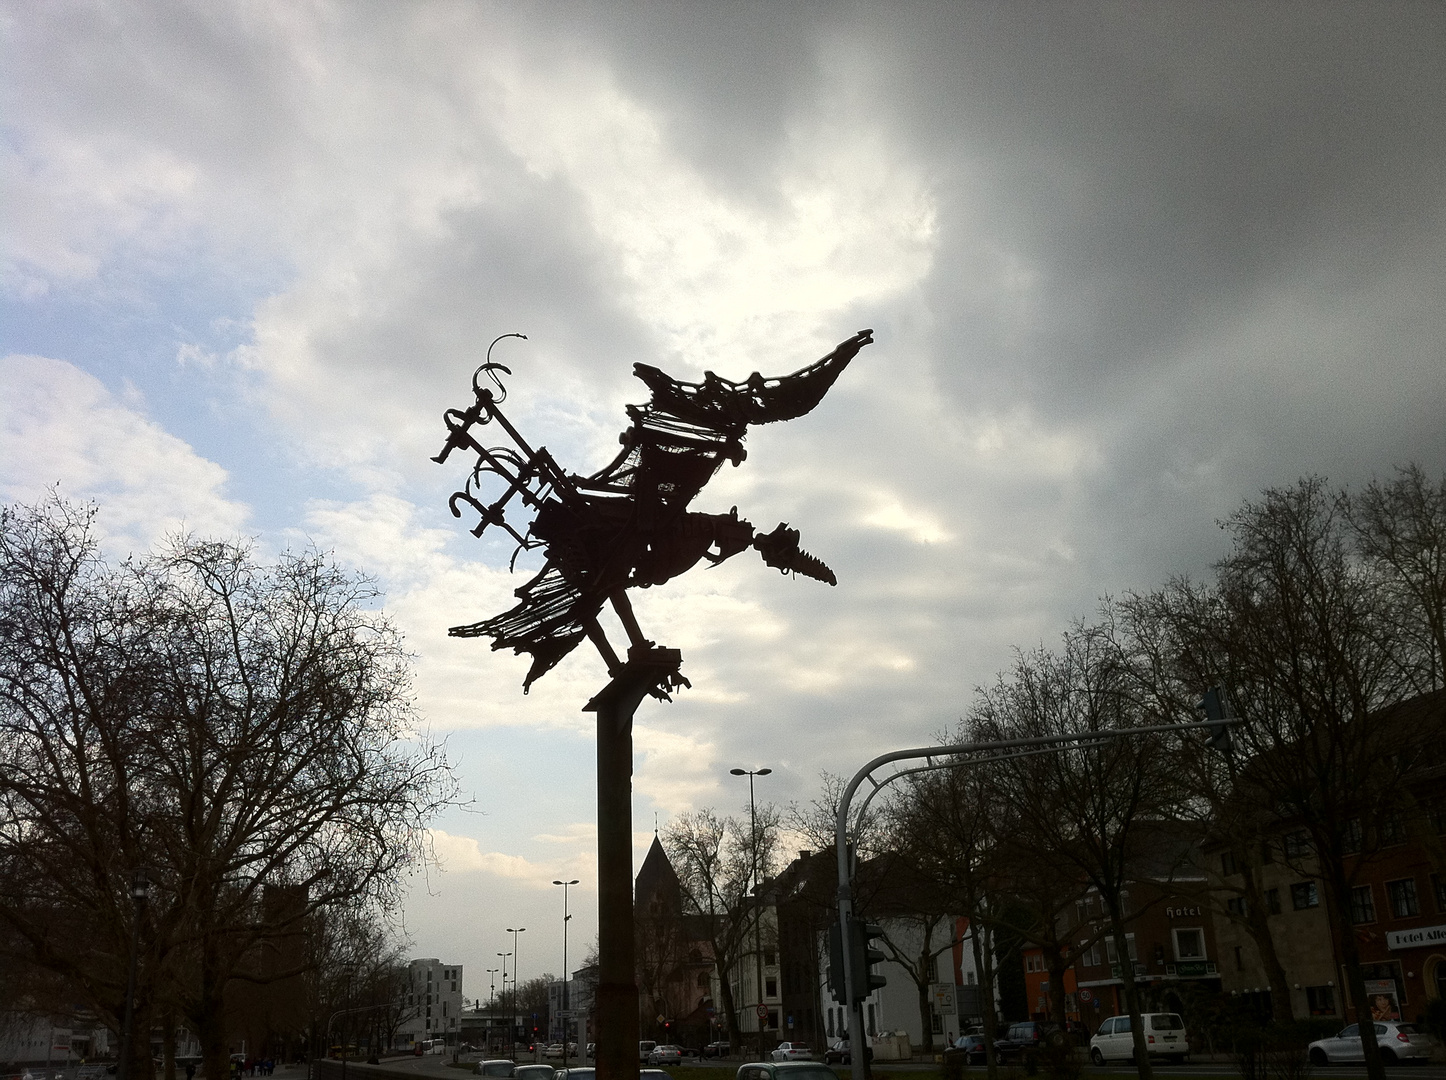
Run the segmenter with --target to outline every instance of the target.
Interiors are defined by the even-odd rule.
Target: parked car
[[[812,1051],[806,1044],[799,1042],[784,1041],[770,1053],[771,1060],[775,1062],[792,1061],[814,1061],[814,1055]]]
[[[1063,1040],[1062,1030],[1057,1023],[1028,1021],[1011,1024],[1003,1035],[995,1040],[995,1050],[997,1059],[1003,1061],[1021,1057],[1030,1051],[1034,1051],[1047,1042],[1059,1045]]]
[[[596,1072],[595,1067],[576,1067],[557,1070],[554,1076],[554,1080],[595,1080]]]
[[[475,1073],[480,1076],[495,1077],[511,1077],[516,1066],[511,1059],[491,1059],[478,1062],[475,1068]]]
[[[837,1074],[825,1065],[817,1062],[796,1061],[792,1062],[754,1062],[740,1066],[736,1074],[736,1080],[838,1080]]]
[[[1374,1033],[1383,1061],[1388,1064],[1398,1061],[1423,1061],[1428,1060],[1437,1044],[1436,1038],[1419,1030],[1415,1024],[1396,1021],[1376,1021],[1374,1025]],[[1315,1065],[1342,1062],[1359,1062],[1364,1060],[1364,1053],[1357,1024],[1351,1024],[1333,1036],[1310,1043],[1308,1049],[1310,1061]]]
[[[944,1050],[943,1056],[946,1066],[958,1063],[970,1065],[985,1064],[987,1059],[984,1035],[966,1034],[958,1037],[953,1044]]]
[[[1186,1061],[1189,1050],[1184,1024],[1177,1013],[1148,1013],[1141,1016],[1148,1052],[1152,1056],[1168,1057],[1177,1063]],[[1115,1016],[1106,1019],[1090,1041],[1090,1057],[1097,1066],[1102,1066],[1108,1061],[1122,1060],[1134,1062],[1135,1052],[1130,1016]]]
[[[680,1046],[666,1044],[662,1044],[654,1047],[647,1057],[647,1063],[652,1066],[671,1064],[681,1064],[683,1056]]]
[[[728,1055],[732,1046],[726,1039],[707,1043],[703,1050],[703,1057],[724,1057]]]
[[[672,1076],[664,1070],[657,1068],[644,1068],[639,1070],[639,1076],[640,1080],[675,1080]]]
[[[563,1045],[560,1043],[555,1043],[547,1046],[543,1053],[544,1058],[554,1058],[561,1059],[563,1055]]]
[[[513,1080],[554,1080],[556,1069],[552,1066],[544,1064],[524,1064],[516,1066],[512,1074]]]
[[[657,1045],[654,1041],[648,1040],[644,1040],[639,1042],[639,1060],[642,1065],[648,1063],[648,1058],[650,1054]]]

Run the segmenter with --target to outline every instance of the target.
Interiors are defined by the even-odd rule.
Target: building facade
[[[398,1040],[403,1048],[421,1042],[443,1040],[449,1045],[459,1042],[464,1004],[462,965],[445,963],[435,957],[412,960],[408,966],[407,1004],[413,1015],[398,1028]]]

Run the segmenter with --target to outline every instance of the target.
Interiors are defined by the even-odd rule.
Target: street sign
[[[767,1005],[763,1004],[759,1004],[756,1008],[757,1017],[762,1021],[767,1021],[769,1014],[769,1010]]]

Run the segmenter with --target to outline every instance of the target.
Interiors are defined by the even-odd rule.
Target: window
[[[1281,913],[1281,905],[1279,889],[1273,888],[1266,891],[1265,897],[1269,914],[1277,915]]]
[[[1081,963],[1085,966],[1098,966],[1100,962],[1098,942],[1090,943],[1084,941],[1080,941],[1080,949]]]
[[[1431,807],[1428,813],[1430,823],[1435,833],[1439,835],[1446,834],[1446,802]]]
[[[1272,842],[1268,839],[1261,842],[1261,860],[1262,864],[1271,864],[1274,860],[1274,850]]]
[[[1291,893],[1294,910],[1303,910],[1309,908],[1317,907],[1319,903],[1317,889],[1314,882],[1304,882],[1291,885]]]
[[[827,1010],[827,1033],[830,1038],[835,1037],[835,1011],[832,1007]]]
[[[1360,818],[1352,818],[1347,822],[1342,834],[1342,851],[1347,854],[1356,853],[1362,849],[1363,843],[1363,832]]]
[[[1375,912],[1372,892],[1370,884],[1351,889],[1349,920],[1354,924],[1363,924],[1375,922]]]
[[[1230,914],[1238,918],[1244,918],[1246,914],[1246,903],[1244,897],[1232,897],[1227,900],[1227,909]]]
[[[1105,940],[1107,961],[1112,965],[1118,962],[1118,954],[1116,942],[1113,936],[1107,936]],[[1138,961],[1134,934],[1126,934],[1127,949],[1130,961]]]
[[[776,956],[774,950],[765,950],[763,956],[764,966],[775,966],[776,962]]]
[[[1236,968],[1237,971],[1244,971],[1245,967],[1243,950],[1242,946],[1234,946],[1234,953]]]
[[[1234,853],[1227,851],[1221,854],[1222,875],[1229,876],[1238,872],[1236,860]]]
[[[1329,986],[1311,986],[1306,988],[1307,1002],[1310,1015],[1315,1016],[1327,1016],[1336,1014],[1333,988]]]
[[[1390,882],[1386,885],[1391,912],[1394,918],[1406,918],[1420,914],[1415,878],[1407,878]]]
[[[1205,959],[1205,952],[1203,932],[1200,928],[1181,928],[1173,930],[1175,953],[1176,959],[1180,961],[1201,960]]]
[[[1390,845],[1404,842],[1406,838],[1405,832],[1401,818],[1396,813],[1391,813],[1380,820],[1379,831],[1382,845]]]
[[[867,1007],[867,1029],[868,1033],[871,1037],[876,1035],[877,1031],[875,1021],[875,1004],[869,1003]]]
[[[1304,830],[1297,830],[1286,835],[1284,839],[1284,853],[1287,859],[1304,857],[1310,853],[1310,843],[1308,833]]]
[[[1440,875],[1432,873],[1431,878],[1437,911],[1442,914],[1446,914],[1446,879]]]
[[[765,996],[771,998],[777,996],[777,979],[774,977],[768,977],[765,981]]]

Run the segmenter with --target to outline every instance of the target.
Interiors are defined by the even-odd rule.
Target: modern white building
[[[458,1041],[464,1003],[462,965],[445,963],[435,957],[412,960],[409,965],[408,1006],[412,1016],[398,1028],[398,1040],[404,1045],[440,1040],[450,1044]]]

